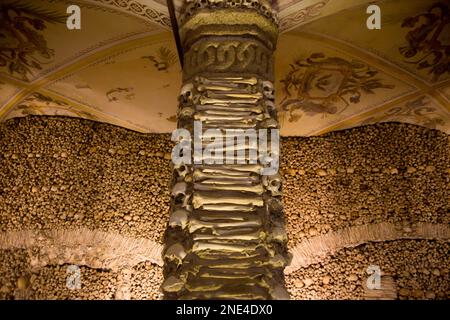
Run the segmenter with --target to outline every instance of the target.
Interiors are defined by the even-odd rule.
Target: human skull
[[[277,196],[281,195],[281,191],[282,179],[280,175],[278,174],[274,174],[276,175],[269,175],[263,176],[263,185],[265,186],[266,190],[270,191],[271,195],[273,196]]]

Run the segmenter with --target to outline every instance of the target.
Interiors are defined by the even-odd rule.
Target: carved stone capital
[[[225,11],[230,11],[230,9],[236,9],[240,11],[255,11],[259,14],[271,20],[276,24],[278,24],[277,16],[276,12],[273,8],[271,0],[187,0],[181,12],[180,19],[180,23],[182,24],[193,16],[199,12],[209,12],[217,10],[225,9]]]
[[[220,71],[225,73],[224,66],[231,72],[239,68],[246,74],[246,68],[242,69],[242,65],[248,62],[270,64],[270,66],[259,66],[263,69],[272,69],[272,59],[268,58],[275,49],[278,35],[278,26],[276,20],[276,13],[271,7],[270,1],[262,0],[196,0],[187,1],[180,17],[180,35],[184,51],[189,57],[186,63],[189,67],[187,73],[188,77],[198,72]],[[265,72],[256,72],[254,70],[247,71],[266,78],[273,79]],[[210,65],[217,62],[219,66],[215,69],[205,69],[204,65]],[[220,56],[223,51],[232,55],[224,58],[223,63]],[[236,56],[233,50],[237,52],[240,50],[249,56]],[[207,47],[204,58],[196,53]],[[199,70],[193,69],[193,65],[199,65]],[[228,66],[229,62],[233,62],[237,64]],[[229,40],[229,44],[224,43],[225,39]],[[243,42],[238,44],[235,42]]]

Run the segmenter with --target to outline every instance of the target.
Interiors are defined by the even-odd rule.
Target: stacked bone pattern
[[[171,212],[165,240],[164,261],[165,265],[162,289],[167,299],[285,299],[289,298],[284,286],[283,271],[289,260],[281,199],[281,178],[279,174],[263,175],[262,168],[269,164],[243,162],[240,158],[241,164],[206,164],[209,160],[204,158],[202,164],[174,164]],[[203,133],[208,129],[215,128],[224,133],[226,129],[267,129],[268,154],[274,155],[278,150],[271,149],[270,130],[278,127],[273,100],[274,95],[272,82],[252,77],[197,77],[183,86],[179,101],[178,126],[194,134],[193,121],[201,121]],[[256,146],[247,139],[245,144],[233,146],[245,150],[245,160],[249,160],[249,156]],[[205,134],[202,138],[202,151],[210,141]],[[229,145],[225,145],[222,150],[225,154]]]

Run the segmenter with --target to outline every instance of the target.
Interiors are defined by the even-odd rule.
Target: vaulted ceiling
[[[344,0],[278,0],[280,33],[276,55],[276,80],[277,100],[283,135],[316,135],[331,131],[377,122],[402,121],[450,132],[450,0],[390,0],[380,1]],[[171,31],[165,0],[1,0],[0,6],[0,120],[35,114],[75,116],[114,124],[142,132],[171,132],[176,125],[177,98],[181,82],[181,71]],[[66,26],[66,9],[71,3],[81,6],[81,30],[68,30]],[[381,30],[370,30],[366,27],[367,5],[376,3],[381,9]],[[174,1],[178,11],[181,1]]]

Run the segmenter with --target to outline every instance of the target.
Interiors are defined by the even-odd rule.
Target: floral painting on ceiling
[[[155,54],[141,57],[142,59],[146,59],[150,61],[155,69],[159,72],[169,72],[169,69],[177,64],[178,60],[177,54],[170,49],[166,48],[167,47],[161,46]],[[176,123],[177,120],[176,115],[172,115],[166,118],[166,120],[172,123]],[[162,118],[162,113],[158,111],[158,116]],[[167,87],[171,84],[167,84],[165,86]]]
[[[446,123],[438,111],[436,107],[432,105],[430,99],[426,96],[421,96],[398,106],[393,107],[382,113],[364,120],[360,125],[372,124],[378,122],[397,121],[413,123],[433,129],[437,129],[439,127],[445,127]]]
[[[360,61],[354,60],[348,61],[342,58],[336,57],[327,57],[322,53],[314,53],[305,59],[300,58],[294,60],[288,73],[281,81],[283,98],[280,102],[279,108],[281,118],[287,116],[289,122],[294,122],[299,120],[303,115],[310,116],[320,114],[324,117],[330,114],[334,115],[341,113],[351,104],[359,104],[362,94],[374,94],[377,89],[394,89],[393,85],[382,83],[380,79],[376,78],[378,72]]]
[[[117,87],[108,91],[106,94],[106,96],[109,102],[117,102],[122,99],[131,100],[135,99],[135,93],[133,92],[134,88],[130,87],[126,88]]]
[[[43,64],[50,62],[54,55],[54,51],[48,47],[45,37],[42,35],[42,31],[46,29],[46,23],[62,23],[66,20],[64,16],[54,12],[39,8],[34,5],[15,1],[2,2],[0,5],[0,70],[6,70],[9,75],[17,76],[22,80],[27,81],[34,70],[41,70]]]
[[[428,69],[428,71],[433,76],[432,81],[438,81],[440,77],[446,73],[450,74],[450,43],[443,43],[442,37],[445,36],[446,32],[450,32],[450,16],[449,7],[441,1],[432,5],[427,12],[411,17],[406,18],[401,25],[404,28],[414,28],[406,34],[407,46],[400,47],[400,52],[405,58],[407,63],[416,64],[418,70],[423,69]]]
[[[34,92],[33,94],[24,99],[21,103],[17,105],[13,112],[20,112],[15,116],[40,115],[69,116],[77,117],[94,120],[97,120],[95,116],[90,113],[76,108],[63,101],[55,99],[51,97],[42,94],[38,92]]]
[[[142,59],[147,59],[153,64],[154,68],[158,71],[163,71],[168,72],[169,68],[177,63],[177,55],[169,49],[165,47],[160,47],[156,54],[151,55],[147,56],[143,56]]]

